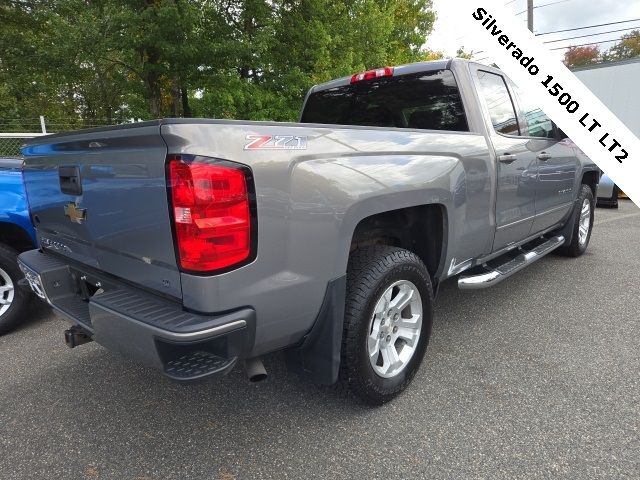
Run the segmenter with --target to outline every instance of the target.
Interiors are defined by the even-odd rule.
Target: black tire
[[[355,250],[350,257],[347,278],[347,292],[339,385],[353,394],[364,402],[371,405],[380,405],[392,399],[406,388],[416,373],[423,359],[431,332],[433,313],[433,295],[431,282],[427,269],[421,260],[412,252],[398,248],[385,246],[375,246]],[[395,283],[403,280],[411,282],[419,291],[422,307],[422,326],[413,355],[407,361],[405,367],[391,378],[384,378],[375,372],[367,352],[367,343],[376,304],[386,290]]]
[[[570,220],[573,224],[573,231],[571,243],[564,245],[558,249],[560,254],[570,257],[578,257],[585,253],[588,246],[593,226],[595,206],[594,197],[592,190],[588,185],[582,184],[578,198],[575,205],[575,210]],[[579,233],[580,227],[580,221],[582,209],[585,201],[589,202],[590,209],[589,216],[590,217],[586,241],[581,242]]]
[[[13,286],[13,297],[8,309],[0,314],[0,335],[5,334],[22,322],[25,318],[24,314],[29,305],[30,301],[33,297],[28,291],[18,286],[18,281],[24,277],[17,264],[17,257],[18,253],[13,249],[3,244],[0,244],[0,289],[7,286],[6,281],[2,279],[4,275],[8,275]],[[8,300],[8,292],[4,292],[0,291],[0,312],[3,308],[2,300]]]

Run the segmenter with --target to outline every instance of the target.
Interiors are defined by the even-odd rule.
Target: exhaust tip
[[[248,379],[250,382],[255,383],[265,380],[268,376],[266,370],[262,361],[260,358],[252,358],[244,361],[244,369]]]
[[[249,381],[253,383],[261,382],[267,378],[267,373],[265,372],[266,373],[258,374],[254,375],[249,377]]]

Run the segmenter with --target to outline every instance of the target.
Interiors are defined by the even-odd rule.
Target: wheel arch
[[[600,170],[587,170],[583,171],[582,177],[580,183],[588,185],[590,187],[595,199],[597,196],[597,189],[600,178]]]
[[[439,203],[430,203],[383,211],[362,218],[356,225],[352,232],[349,252],[361,247],[379,244],[399,247],[413,252],[423,261],[435,286],[443,270],[446,257],[447,239],[447,214],[446,205]]]
[[[20,252],[35,248],[35,244],[33,236],[23,227],[14,223],[4,221],[0,221],[0,242],[13,248]]]

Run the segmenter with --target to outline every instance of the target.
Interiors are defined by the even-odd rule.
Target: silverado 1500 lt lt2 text
[[[322,384],[341,383],[366,402],[380,405],[406,388],[423,359],[432,326],[434,294],[442,281],[456,275],[461,289],[489,287],[555,249],[576,257],[585,251],[590,237],[599,171],[501,71],[459,59],[381,68],[313,87],[306,97],[299,123],[171,119],[47,136],[33,140],[23,149],[25,182],[40,249],[21,254],[20,265],[36,291],[75,326],[65,332],[70,347],[90,340],[156,367],[175,380],[188,381],[225,374],[240,359],[253,379],[264,375],[260,356],[283,349],[290,367]]]

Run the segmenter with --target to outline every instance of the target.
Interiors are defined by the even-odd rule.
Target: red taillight
[[[351,84],[356,83],[362,81],[372,80],[373,79],[393,76],[394,71],[393,67],[385,67],[371,70],[356,74],[351,77]]]
[[[188,162],[178,157],[172,157],[168,164],[170,189],[179,260],[182,269],[200,272],[208,272],[227,268],[247,260],[251,254],[251,216],[249,195],[245,170],[226,162],[217,162],[211,159],[195,158]]]

